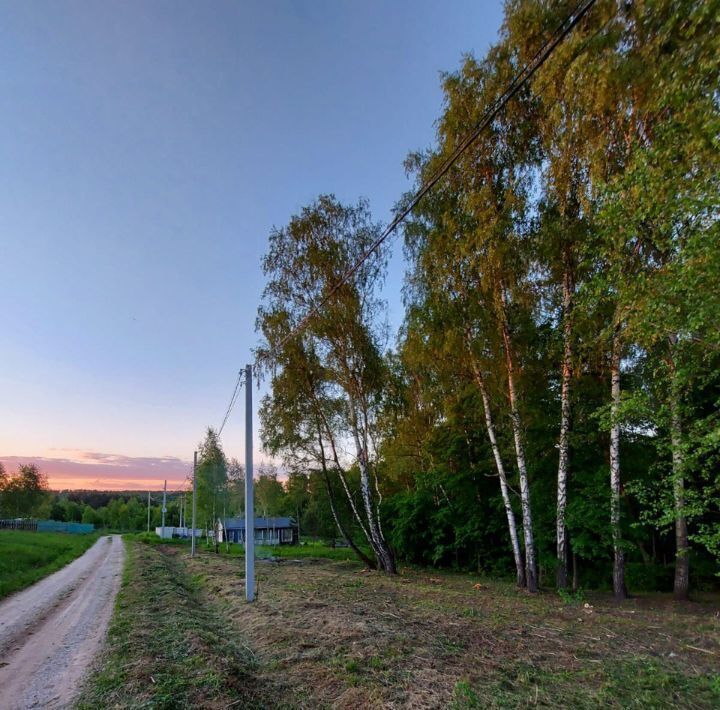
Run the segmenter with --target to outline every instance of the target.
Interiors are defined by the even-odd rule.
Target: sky
[[[0,0],[0,428],[0,459],[11,473],[21,463],[37,463],[54,488],[149,489],[180,485],[191,468],[192,454],[208,426],[220,425],[239,369],[249,362],[257,340],[255,317],[264,283],[260,265],[272,226],[281,226],[320,194],[333,193],[344,203],[367,197],[376,220],[387,222],[395,201],[411,187],[402,164],[409,151],[431,147],[442,107],[441,72],[458,69],[463,53],[483,54],[496,39],[502,16],[501,3],[473,0],[301,1],[69,0]],[[396,241],[385,290],[391,327],[401,324],[402,253]],[[244,458],[244,412],[237,406],[222,435],[226,455]],[[264,459],[256,431],[255,460]],[[255,405],[267,386],[254,390]]]

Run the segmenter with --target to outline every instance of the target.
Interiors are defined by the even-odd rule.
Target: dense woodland
[[[381,292],[389,248],[383,244],[339,290],[333,287],[382,232],[365,201],[343,205],[331,195],[321,196],[272,233],[263,267],[268,281],[257,321],[264,340],[257,355],[272,388],[262,407],[263,444],[296,475],[311,471],[341,534],[369,562],[394,573],[398,561],[479,568],[493,574],[511,574],[531,592],[541,584],[611,586],[617,599],[639,588],[671,589],[683,599],[691,586],[712,583],[720,556],[720,508],[718,398],[720,391],[719,107],[720,7],[717,2],[655,0],[629,3],[600,1],[403,223],[406,259],[405,320],[395,343],[389,338]],[[444,105],[434,146],[409,154],[405,167],[420,187],[434,174],[570,10],[573,3],[510,0],[498,43],[482,57],[466,56],[458,70],[443,76]],[[319,315],[304,316],[322,302]]]

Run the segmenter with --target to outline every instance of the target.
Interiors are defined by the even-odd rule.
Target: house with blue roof
[[[256,545],[289,545],[298,543],[298,529],[294,520],[289,517],[255,517],[254,536]],[[245,517],[233,517],[218,520],[218,526],[219,542],[231,542],[245,544]]]

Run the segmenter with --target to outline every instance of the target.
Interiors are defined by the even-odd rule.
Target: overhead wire
[[[472,131],[466,135],[441,165],[417,191],[407,204],[398,212],[390,223],[375,241],[365,250],[357,261],[343,274],[339,280],[317,304],[311,308],[298,324],[267,352],[263,355],[263,359],[269,359],[306,328],[311,319],[319,313],[347,281],[359,270],[362,265],[387,239],[414,209],[422,199],[444,176],[464,152],[474,143],[485,128],[493,121],[500,111],[544,63],[557,46],[570,32],[591,8],[597,0],[585,0],[560,24],[553,34],[531,59],[515,76],[506,89],[492,104]]]
[[[243,384],[243,371],[240,370],[237,377],[234,390],[224,416],[221,424],[217,432],[219,437],[221,435],[232,411],[235,405],[238,395]]]
[[[272,358],[291,340],[304,331],[310,322],[330,301],[350,278],[356,274],[366,260],[389,238],[431,189],[444,177],[462,154],[471,147],[481,134],[507,104],[541,67],[556,48],[595,4],[596,0],[583,0],[558,26],[552,34],[508,84],[505,90],[490,106],[476,125],[458,144],[429,178],[414,194],[404,207],[398,211],[390,223],[362,254],[354,264],[348,268],[318,303],[312,306],[291,331],[255,360],[255,364]],[[242,371],[240,371],[232,396],[217,434],[221,434],[236,402],[238,392],[242,384]],[[596,33],[586,40],[586,43],[604,29],[607,22]]]

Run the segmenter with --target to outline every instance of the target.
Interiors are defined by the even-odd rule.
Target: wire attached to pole
[[[217,432],[219,437],[222,433],[237,400],[238,395],[243,385],[243,372],[241,369],[238,374],[234,390],[221,424]]]
[[[555,49],[574,28],[593,6],[597,0],[584,0],[563,20],[550,37],[514,77],[500,96],[492,103],[474,129],[465,136],[441,165],[415,193],[408,203],[400,210],[376,240],[372,243],[317,304],[311,307],[294,328],[254,361],[256,366],[261,360],[270,360],[293,338],[305,330],[312,318],[320,312],[350,278],[359,270],[362,265],[388,238],[415,208],[426,194],[443,178],[464,152],[470,148],[480,135],[507,104],[547,60]],[[238,375],[234,391],[221,425],[218,431],[218,435],[222,432],[236,401],[239,390],[242,384],[242,370]]]
[[[401,209],[377,239],[368,247],[355,264],[350,267],[317,305],[313,306],[294,328],[264,354],[262,359],[269,359],[285,346],[289,341],[304,330],[312,318],[316,316],[345,283],[357,272],[362,265],[386,240],[413,210],[422,199],[444,176],[464,152],[474,143],[485,128],[493,121],[500,111],[545,62],[562,40],[568,35],[594,4],[596,0],[584,0],[558,27],[553,34],[524,67],[515,76],[501,96],[492,104],[478,124],[460,143],[451,154],[419,190],[414,195],[405,207]]]

